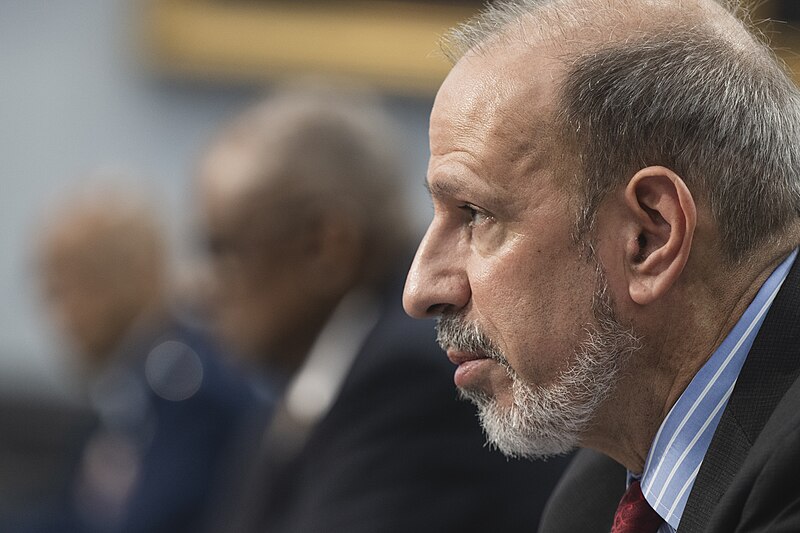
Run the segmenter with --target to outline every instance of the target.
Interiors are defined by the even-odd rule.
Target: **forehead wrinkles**
[[[523,83],[528,91],[497,91],[493,94],[495,101],[495,120],[484,123],[484,139],[492,136],[502,149],[492,156],[506,157],[506,169],[531,175],[538,167],[547,165],[557,173],[556,185],[568,192],[575,192],[575,180],[581,171],[581,163],[569,140],[565,124],[556,106],[561,100],[562,79],[579,58],[602,46],[611,45],[651,34],[655,31],[698,30],[710,31],[746,51],[752,48],[754,41],[745,28],[746,24],[731,15],[730,11],[715,0],[567,0],[553,0],[540,8],[503,21],[490,19],[459,36],[459,29],[444,41],[445,51],[455,41],[456,47],[467,44],[450,57],[461,57],[460,62],[480,63],[499,77]],[[512,99],[503,100],[510,95],[521,97],[517,105],[512,105]],[[550,83],[536,83],[544,75],[551,76]],[[558,68],[542,69],[548,60]],[[548,98],[536,98],[544,91],[549,91]],[[514,66],[510,77],[508,64]],[[475,30],[476,36],[467,35]],[[543,101],[548,107],[541,108]]]
[[[437,96],[431,120],[431,143],[432,155],[440,155],[468,147],[476,140],[486,139],[498,126],[497,122],[501,120],[500,109],[504,99],[502,95],[509,91],[506,81],[491,70],[483,68],[480,61],[474,63],[466,58],[454,68]]]
[[[491,58],[478,54],[468,53],[457,65],[437,98],[431,125],[431,142],[432,156],[442,155],[455,151],[464,151],[493,166],[500,164],[508,171],[508,164],[525,171],[541,164],[553,151],[555,106],[557,102],[556,94],[565,68],[561,60],[548,54],[544,50],[536,51],[526,46],[515,46]]]
[[[502,154],[496,154],[503,158],[513,167],[515,174],[526,175],[551,165],[557,152],[555,119],[558,87],[560,80],[559,72],[563,68],[545,59],[542,65],[529,67],[521,66],[515,68],[510,74],[513,78],[516,90],[508,94],[500,109],[499,114],[502,118],[489,133],[496,145],[503,147]]]

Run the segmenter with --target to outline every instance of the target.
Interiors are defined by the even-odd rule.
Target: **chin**
[[[559,424],[558,417],[546,416],[539,420],[537,416],[513,397],[501,399],[490,396],[482,392],[460,389],[460,394],[462,398],[470,401],[476,405],[480,422],[486,436],[488,444],[510,458],[539,459],[566,454],[578,447],[580,440],[580,434],[574,427],[570,428],[568,424]]]

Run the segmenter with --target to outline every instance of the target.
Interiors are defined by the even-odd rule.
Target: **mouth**
[[[455,369],[454,380],[456,386],[463,389],[474,389],[481,380],[485,372],[488,371],[487,367],[493,360],[482,354],[452,349],[447,349],[447,355],[448,359],[459,368]]]
[[[458,366],[473,361],[488,359],[486,356],[478,353],[464,351],[451,348],[448,348],[446,352],[448,359],[454,364]]]

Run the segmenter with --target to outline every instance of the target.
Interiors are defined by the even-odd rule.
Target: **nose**
[[[465,258],[460,257],[458,238],[451,243],[443,235],[438,232],[434,222],[429,228],[418,249],[407,278],[403,298],[403,305],[406,313],[415,318],[429,318],[461,309],[470,301],[471,291],[463,262]]]

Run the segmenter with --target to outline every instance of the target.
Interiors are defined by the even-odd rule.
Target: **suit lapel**
[[[703,532],[716,506],[742,465],[752,446],[775,408],[800,372],[800,258],[793,266],[771,307],[748,355],[698,474],[686,506],[679,529],[681,533]]]

